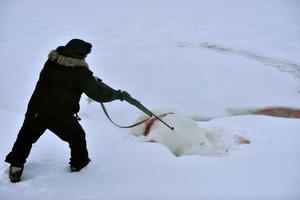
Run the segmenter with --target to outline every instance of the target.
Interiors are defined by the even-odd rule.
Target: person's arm
[[[82,84],[82,91],[90,98],[98,102],[108,102],[119,99],[119,100],[123,100],[122,97],[122,92],[119,90],[115,90],[112,88],[103,83],[102,82],[99,78],[93,76],[92,72],[90,70],[89,72],[91,73],[86,74],[84,78],[84,80]]]

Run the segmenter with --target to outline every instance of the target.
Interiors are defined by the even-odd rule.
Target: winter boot
[[[9,177],[11,182],[14,183],[18,182],[22,179],[21,178],[23,172],[23,168],[25,167],[18,167],[10,166],[9,171]]]
[[[79,165],[71,165],[70,168],[71,172],[76,172],[80,171],[80,170],[88,165],[91,160],[89,159],[87,159],[87,160]]]

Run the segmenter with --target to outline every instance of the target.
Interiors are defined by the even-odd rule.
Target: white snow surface
[[[1,132],[0,155],[0,200],[23,200],[59,200],[66,199],[80,200],[109,199],[118,200],[187,199],[228,200],[249,199],[270,200],[300,200],[300,120],[253,115],[220,117],[209,121],[197,122],[203,129],[223,135],[237,133],[250,139],[252,143],[232,148],[226,156],[187,155],[178,157],[162,144],[145,142],[141,137],[132,136],[129,130],[116,128],[106,119],[98,103],[88,104],[84,95],[81,102],[81,123],[86,132],[88,147],[92,161],[90,165],[80,172],[71,174],[68,170],[69,147],[48,130],[33,147],[25,168],[22,183],[10,184],[7,174],[8,164],[3,161],[11,148],[24,119],[24,113],[41,69],[50,51],[74,38],[80,38],[93,43],[93,49],[87,60],[94,73],[114,88],[126,90],[150,109],[176,110],[186,116],[200,116],[209,118],[226,115],[226,108],[278,106],[300,108],[300,83],[298,74],[300,62],[300,2],[296,0],[226,0],[188,0],[184,1],[174,0],[122,0],[50,1],[34,0],[20,1],[14,0],[0,0],[0,58],[0,89],[1,93],[0,108]],[[122,124],[130,124],[142,113],[125,102],[116,101],[106,105],[113,119]],[[202,44],[213,44],[219,47],[226,47],[227,51],[220,51]]]

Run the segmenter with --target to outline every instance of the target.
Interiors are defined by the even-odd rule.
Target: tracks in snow
[[[216,44],[205,42],[197,45],[188,43],[178,45],[179,48],[191,47],[195,48],[196,47],[208,49],[216,52],[235,55],[241,56],[249,59],[254,60],[263,64],[274,67],[283,72],[287,72],[293,74],[296,78],[300,80],[300,63],[297,63],[281,59],[264,56],[257,53],[242,49],[237,49]]]

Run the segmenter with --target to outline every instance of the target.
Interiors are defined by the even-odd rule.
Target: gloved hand
[[[125,91],[118,90],[117,92],[116,90],[117,94],[117,99],[121,100],[121,101],[125,100],[129,98],[131,98],[130,94]]]
[[[131,96],[131,95],[125,91],[122,91],[122,100],[121,101],[125,100],[132,97]]]

